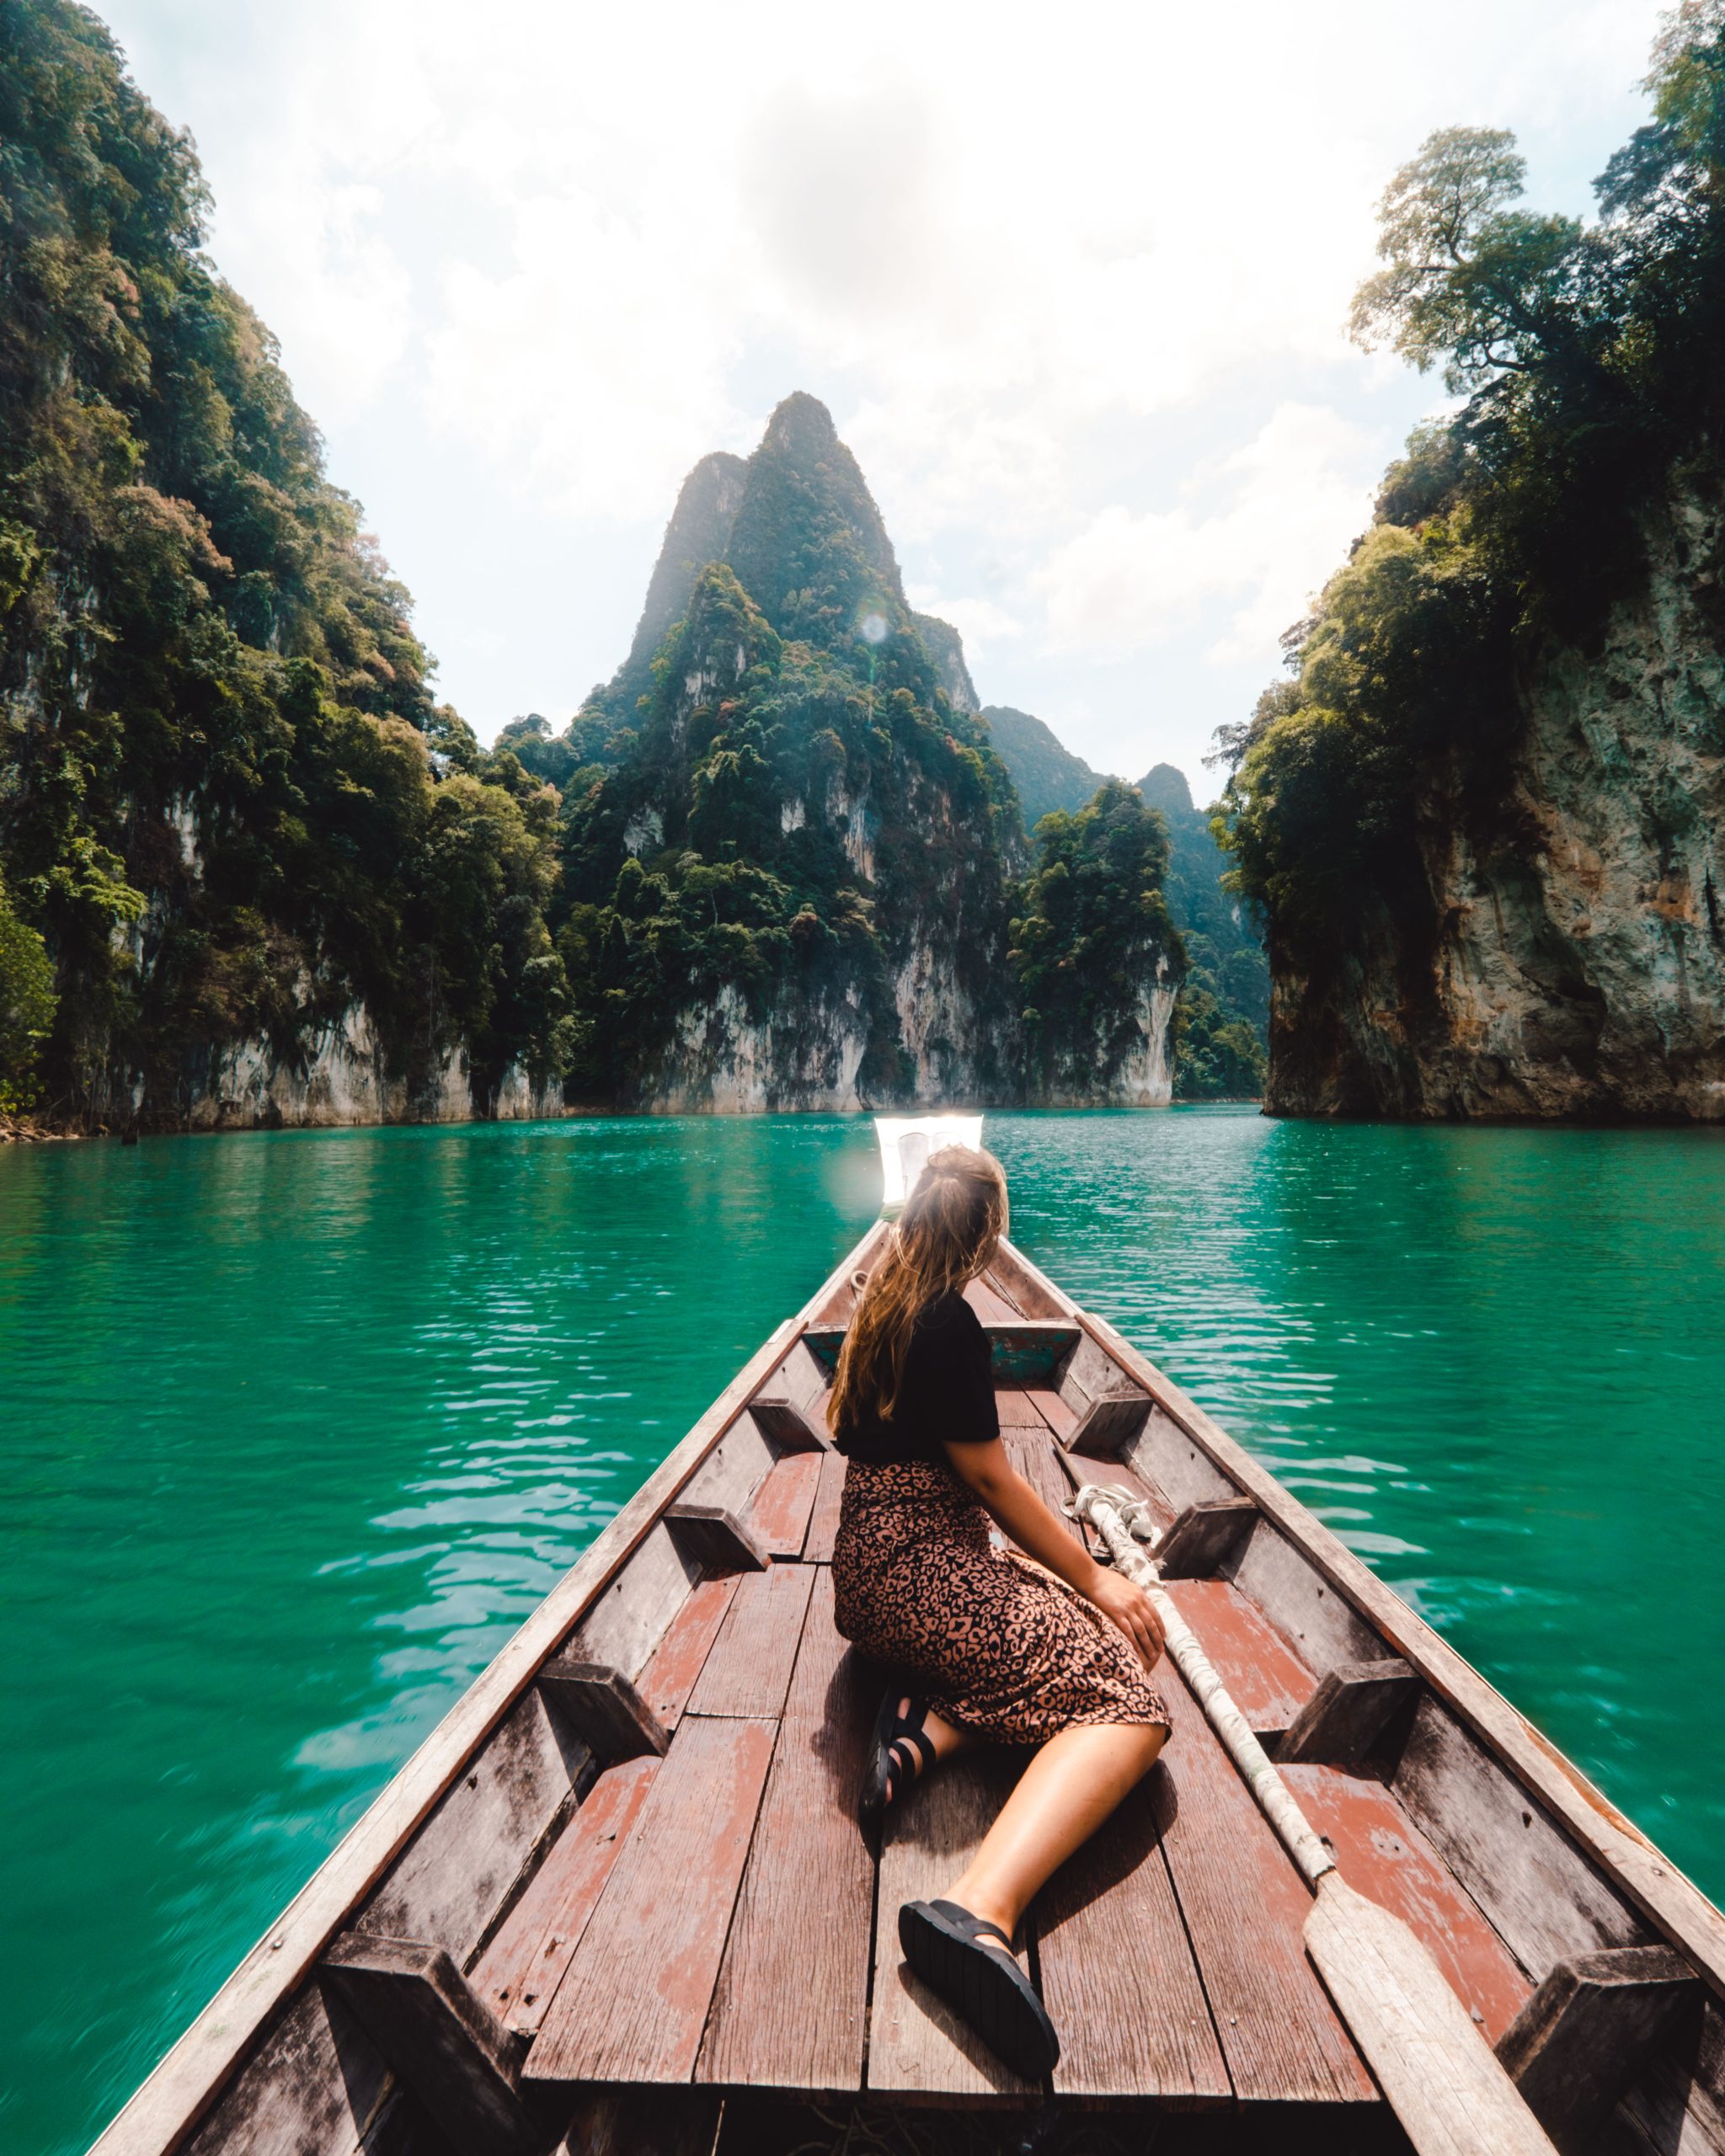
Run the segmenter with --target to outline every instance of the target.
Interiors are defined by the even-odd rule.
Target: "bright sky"
[[[526,0],[99,0],[147,93],[195,136],[215,196],[214,258],[278,334],[298,395],[326,432],[332,477],[359,496],[441,664],[441,687],[483,735],[530,708],[560,723],[624,654],[681,477],[706,451],[751,448],[773,403],[796,387],[827,401],[880,502],[914,602],[959,624],[983,699],[1034,711],[1092,764],[1133,777],[1162,758],[1183,766],[1203,801],[1215,787],[1200,764],[1215,724],[1242,717],[1279,664],[1277,641],[1365,523],[1377,477],[1439,387],[1345,341],[1348,296],[1373,262],[1375,200],[1390,174],[1439,125],[1505,125],[1520,136],[1535,207],[1585,211],[1592,178],[1636,123],[1658,0],[1178,0],[1012,10],[923,0],[848,9],[752,0],[651,6]]]

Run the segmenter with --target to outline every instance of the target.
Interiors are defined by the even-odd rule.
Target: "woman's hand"
[[[1153,1668],[1164,1648],[1164,1631],[1146,1591],[1112,1569],[1098,1565],[1094,1567],[1093,1577],[1084,1590],[1088,1599],[1124,1632],[1136,1648],[1146,1669]]]

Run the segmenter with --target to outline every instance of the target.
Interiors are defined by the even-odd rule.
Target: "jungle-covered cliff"
[[[193,147],[135,89],[102,25],[64,0],[11,0],[0,13],[0,1111],[30,1105],[63,1123],[373,1120],[390,1115],[524,1112],[555,1089],[568,1054],[567,994],[543,910],[557,874],[557,797],[511,757],[487,758],[455,713],[435,706],[406,595],[361,527],[357,505],[327,479],[317,430],[293,399],[269,333],[202,252],[206,197]]]
[[[1222,743],[1236,766],[1225,807],[1242,889],[1266,910],[1274,979],[1268,1107],[1281,1113],[1713,1120],[1725,1109],[1725,4],[1693,0],[1668,17],[1648,79],[1653,115],[1606,167],[1592,222],[1530,214],[1519,205],[1523,164],[1507,134],[1456,128],[1435,135],[1391,185],[1382,205],[1381,269],[1359,291],[1354,327],[1363,342],[1389,342],[1464,400],[1455,417],[1420,431],[1385,480],[1373,525],[1289,642],[1290,673]]]

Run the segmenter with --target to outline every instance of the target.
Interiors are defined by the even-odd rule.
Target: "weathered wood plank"
[[[774,1565],[765,1572],[744,1576],[688,1702],[686,1716],[758,1717],[776,1719],[782,1710],[817,1567],[798,1565]]]
[[[1191,1504],[1242,1494],[1236,1485],[1158,1401],[1137,1437],[1126,1449],[1125,1458],[1149,1483],[1162,1492],[1174,1513]]]
[[[630,1680],[609,1666],[558,1656],[548,1661],[540,1673],[537,1689],[601,1768],[644,1754],[662,1755],[668,1747],[670,1733]]]
[[[705,1459],[680,1494],[683,1501],[741,1516],[746,1513],[755,1495],[778,1458],[776,1449],[766,1441],[750,1412],[740,1415]]]
[[[574,1783],[590,1770],[591,1754],[578,1736],[559,1726],[537,1691],[524,1697],[463,1779],[448,1794],[355,1920],[362,1931],[436,1944],[463,1964],[573,1799]]]
[[[1528,1973],[1538,1982],[1560,1961],[1607,1948],[1658,1944],[1608,1882],[1552,1823],[1541,1803],[1515,1782],[1435,1697],[1421,1701],[1391,1785],[1413,1820],[1481,1907]]]
[[[837,1530],[847,1462],[842,1455],[834,1451],[823,1456],[820,1481],[804,1550],[804,1562],[830,1562]]]
[[[531,1684],[542,1660],[604,1601],[620,1572],[657,1533],[670,1550],[658,1516],[733,1418],[761,1388],[798,1400],[816,1396],[824,1379],[798,1338],[804,1326],[852,1271],[871,1264],[887,1230],[877,1223],[797,1314],[777,1328],[562,1580],[552,1589],[242,1962],[103,2133],[95,2147],[100,2156],[165,2156],[179,2148],[333,1936],[342,1928]],[[587,1654],[637,1675],[690,1583],[686,1572],[654,1630],[631,1661],[611,1636],[595,1636],[585,1645]]]
[[[1254,1732],[1265,1737],[1287,1730],[1314,1690],[1316,1681],[1311,1671],[1252,1602],[1231,1583],[1219,1579],[1168,1582],[1167,1592],[1194,1632]]]
[[[745,1524],[755,1539],[775,1557],[793,1559],[801,1555],[824,1461],[830,1455],[822,1449],[788,1453],[777,1462],[757,1490],[745,1516]]]
[[[1020,1314],[982,1278],[969,1281],[963,1291],[964,1299],[985,1325],[1017,1323]]]
[[[1045,1386],[1027,1386],[1024,1390],[1026,1398],[1041,1417],[1058,1442],[1065,1444],[1077,1425],[1078,1415],[1060,1396],[1058,1391]]]
[[[542,2137],[516,2093],[522,2047],[486,2008],[443,1948],[350,1931],[334,1943],[321,1963],[326,1979],[346,2001],[422,2111],[435,2120],[456,2146],[474,2156],[537,2156]]]
[[[1619,2105],[1618,2119],[1627,2121],[1637,2135],[1636,2148],[1655,2156],[1725,2156],[1725,2009],[1710,1995],[1696,2013],[1684,2012],[1640,2079]]]
[[[533,1881],[476,1962],[471,1976],[474,1990],[506,2028],[529,2037],[537,2031],[555,1988],[569,1967],[601,1894],[645,1803],[660,1764],[656,1755],[628,1760],[601,1775],[545,1860]]]
[[[1237,1587],[1252,1599],[1319,1676],[1337,1665],[1381,1658],[1385,1651],[1380,1638],[1296,1544],[1264,1518],[1252,1532],[1241,1555],[1226,1569]]]
[[[1420,1682],[1403,1660],[1393,1657],[1368,1662],[1341,1665],[1328,1673],[1288,1728],[1275,1754],[1279,1762],[1351,1766],[1366,1757],[1393,1716],[1409,1708]]]
[[[1024,1757],[991,1750],[961,1755],[889,1809],[884,1826],[879,1880],[867,2081],[875,2093],[975,2105],[1036,2101],[1039,2086],[1013,2073],[911,1974],[902,1958],[898,1935],[898,1911],[906,1901],[937,1897],[962,1872],[1023,1768]]]
[[[352,2156],[391,2104],[395,2084],[381,2052],[344,2003],[314,1983],[305,1987],[204,2122],[191,2146],[191,2156]]]
[[[732,1575],[702,1582],[691,1590],[683,1606],[667,1629],[640,1675],[638,1689],[661,1721],[674,1732],[729,1607],[739,1575]]]
[[[1010,1461],[1041,1498],[1069,1528],[1076,1539],[1083,1539],[1078,1522],[1067,1518],[1063,1510],[1071,1493],[1055,1456],[1055,1448],[1049,1434],[1039,1420],[1033,1428],[1008,1428],[1002,1433]]]
[[[602,2091],[583,2098],[554,2156],[713,2156],[719,2132],[721,2101],[717,2095],[678,2089],[644,2089]]]
[[[877,1698],[879,1676],[851,1652],[834,1626],[831,1573],[821,1567],[815,1576],[775,1754],[697,2069],[697,2081],[835,2093],[855,2091],[861,2084],[866,2027],[873,1860],[854,1816]]]
[[[1214,1577],[1241,1545],[1258,1518],[1257,1508],[1248,1497],[1231,1497],[1204,1501],[1185,1507],[1156,1545],[1156,1559],[1165,1579],[1206,1579]]]
[[[1022,1387],[1006,1387],[996,1390],[996,1399],[997,1416],[1002,1430],[1018,1428],[1044,1431],[1046,1425]]]
[[[770,1444],[779,1454],[805,1451],[825,1452],[830,1444],[823,1428],[812,1419],[804,1406],[791,1400],[757,1395],[748,1412]]]
[[[775,1731],[771,1722],[688,1716],[683,1723],[543,2020],[527,2062],[527,2079],[542,2081],[687,2081],[694,2068],[773,1747]]]
[[[1160,1846],[1161,1822],[1152,1790],[1140,1784],[1097,1834],[1055,1874],[1033,1909],[1042,1994],[1063,2044],[1052,2080],[1061,2097],[1156,2097],[1184,2102],[1226,2100],[1231,2089],[1201,1982]]]
[[[1077,1454],[1109,1463],[1121,1456],[1144,1426],[1151,1411],[1151,1402],[1141,1394],[1109,1396],[1092,1401],[1076,1421],[1066,1440],[1068,1449]]]
[[[1404,1920],[1420,1939],[1489,2041],[1495,2042],[1514,2020],[1530,1993],[1529,1981],[1483,1915],[1390,1791],[1376,1780],[1323,1764],[1286,1766],[1280,1771],[1316,1829],[1333,1849],[1342,1876],[1356,1890]]]
[[[1156,1804],[1167,1860],[1232,2082],[1240,2101],[1330,2103],[1375,2100],[1374,2085],[1305,1954],[1302,1931],[1312,1897],[1182,1682],[1166,1665],[1159,1675],[1170,1709],[1172,1732],[1165,1756],[1146,1784]]]
[[[1699,2003],[1702,1990],[1690,1964],[1673,1951],[1661,1947],[1613,1950],[1562,1962],[1549,1974],[1497,2044],[1499,2059],[1559,2149],[1579,2153],[1589,2147],[1685,2005]]]
[[[697,1561],[684,1554],[660,1518],[656,1519],[567,1641],[567,1651],[579,1659],[610,1664],[632,1678],[638,1676],[682,1605],[700,1572]]]
[[[689,1500],[679,1500],[665,1508],[665,1522],[668,1531],[687,1560],[708,1574],[765,1570],[772,1562],[772,1553],[738,1514],[722,1506]]]

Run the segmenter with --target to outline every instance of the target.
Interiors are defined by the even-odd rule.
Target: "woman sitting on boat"
[[[1052,1872],[1097,1828],[1153,1764],[1168,1734],[1167,1709],[1146,1673],[1162,1652],[1162,1632],[1145,1592],[1099,1564],[1011,1465],[1001,1439],[986,1336],[961,1290],[991,1262],[1008,1223],[1005,1175],[989,1153],[950,1146],[931,1158],[860,1298],[839,1361],[828,1421],[847,1465],[832,1566],[839,1630],[865,1652],[902,1672],[882,1703],[865,1774],[860,1814],[869,1827],[922,1774],[975,1739],[1039,1748],[969,1865],[939,1898],[901,1908],[899,1935],[908,1964],[1006,2063],[1032,2078],[1049,2071],[1059,2054],[1058,2035],[1011,1948],[1026,1907]],[[990,1541],[991,1518],[1018,1547],[1000,1551]]]

